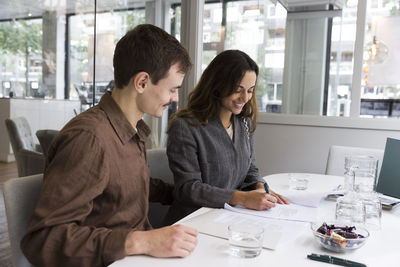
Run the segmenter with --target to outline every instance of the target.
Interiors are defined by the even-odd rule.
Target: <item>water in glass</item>
[[[362,225],[365,221],[365,206],[363,202],[359,197],[357,193],[353,192],[349,192],[348,194],[344,196],[337,199],[336,206],[335,217],[337,222],[345,224],[350,226],[354,224]]]
[[[363,193],[372,192],[374,191],[376,182],[377,170],[378,161],[375,157],[369,156],[354,155],[352,156],[345,156],[345,183],[344,188],[346,192],[354,190],[354,191]]]
[[[245,258],[252,258],[260,255],[262,248],[264,229],[256,226],[250,227],[246,225],[230,225],[228,228],[229,236],[229,240],[230,254],[234,256]]]
[[[379,230],[381,227],[382,207],[381,202],[379,198],[379,196],[376,192],[372,192],[372,193],[361,194],[361,198],[364,204],[365,208],[365,227],[369,230]]]

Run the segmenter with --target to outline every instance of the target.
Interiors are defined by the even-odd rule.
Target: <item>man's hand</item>
[[[133,231],[126,237],[125,246],[126,254],[129,255],[144,254],[156,257],[186,257],[194,250],[197,244],[197,230],[183,225],[175,225],[147,231]]]
[[[259,210],[264,210],[269,209],[275,207],[277,200],[275,197],[269,194],[266,194],[265,190],[263,191],[259,189],[255,189],[257,190],[247,191],[235,191],[229,203],[229,204],[234,205],[240,205],[250,209]]]

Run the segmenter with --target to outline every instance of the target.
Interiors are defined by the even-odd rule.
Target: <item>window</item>
[[[356,32],[356,15],[357,5],[350,1],[343,7],[341,15],[333,18],[332,21],[332,29],[330,45],[331,53],[329,66],[329,77],[325,78],[329,80],[327,91],[326,88],[323,98],[326,102],[325,111],[323,108],[320,115],[337,116],[350,116],[350,111],[353,71],[353,55]]]
[[[3,81],[0,90],[0,97],[7,97],[11,94],[14,97],[43,97],[50,92],[43,89],[32,88],[31,84],[42,84],[42,19],[20,19],[0,22],[0,49],[3,53],[0,53],[0,81]]]
[[[308,8],[294,9],[288,15],[282,6],[268,1],[206,1],[204,6],[203,43],[203,57],[202,68],[204,69],[217,53],[227,49],[241,49],[250,55],[259,64],[260,70],[257,98],[260,112],[280,112],[292,114],[302,114],[336,116],[356,116],[359,108],[361,116],[373,117],[375,108],[377,117],[388,116],[396,116],[397,102],[388,99],[400,99],[400,72],[395,63],[398,59],[394,46],[399,47],[396,41],[398,34],[393,33],[393,29],[399,29],[400,3],[394,0],[368,2],[351,0],[343,2],[343,6],[339,8],[331,6],[324,10],[310,8],[311,12],[307,12]],[[356,54],[356,34],[359,27],[357,15],[359,9],[364,10],[368,7],[363,60]],[[370,51],[376,48],[381,52],[374,61],[366,58]],[[360,70],[359,65],[363,61],[363,76],[360,84],[358,78],[352,74]],[[372,103],[371,99],[384,99]],[[271,106],[281,105],[279,109]]]
[[[166,3],[162,1],[145,1],[121,2],[99,0],[95,8],[93,1],[74,0],[70,1],[67,6],[61,4],[35,3],[31,0],[21,4],[17,1],[11,1],[0,19],[0,74],[0,97],[7,97],[11,94],[15,97],[34,97],[62,99],[78,99],[81,93],[89,101],[94,94],[97,102],[108,87],[112,87],[113,73],[112,59],[116,42],[130,29],[141,23],[160,23],[162,27],[169,31],[171,25],[163,25],[172,16],[175,22],[173,30],[177,33],[179,39],[180,29],[180,1],[171,0]],[[173,7],[177,7],[175,14],[168,14],[168,10],[172,11]],[[146,13],[151,16],[146,20]],[[35,4],[35,9],[30,8]],[[166,6],[167,12],[163,13]],[[155,14],[157,9],[157,19]]]
[[[400,57],[400,39],[397,37],[400,36],[400,1],[388,0],[386,1],[368,1],[364,43],[364,50],[362,78],[361,103],[362,108],[360,114],[363,117],[382,117],[399,116],[397,99],[400,99],[400,71],[398,64]]]
[[[178,41],[180,41],[180,37],[181,21],[181,5],[180,3],[176,4],[172,4],[169,13],[170,11],[171,25],[171,35],[175,37]]]
[[[268,0],[264,1],[224,1],[218,2],[212,1],[206,1],[204,6],[203,21],[203,54],[202,69],[204,70],[214,57],[222,51],[230,49],[238,49],[247,53],[259,65],[260,71],[256,96],[258,100],[259,110],[265,112],[271,112],[275,113],[280,112],[280,107],[282,99],[282,90],[281,86],[282,82],[284,61],[286,10],[279,4],[275,4]]]
[[[145,8],[140,8],[136,9],[111,12],[102,12],[97,14],[96,41],[96,92],[95,99],[97,103],[101,97],[113,81],[113,54],[116,43],[128,30],[136,26],[145,22]],[[71,99],[78,99],[79,95],[86,97],[88,101],[92,101],[93,81],[94,37],[93,39],[94,14],[80,14],[69,16],[70,33],[69,70],[70,74],[69,95]]]

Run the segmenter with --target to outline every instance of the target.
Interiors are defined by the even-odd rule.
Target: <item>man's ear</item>
[[[145,89],[150,81],[150,77],[148,73],[146,72],[139,72],[133,77],[131,82],[133,82],[134,86],[134,87],[138,93],[143,93]]]

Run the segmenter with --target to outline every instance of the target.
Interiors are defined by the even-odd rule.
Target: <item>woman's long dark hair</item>
[[[255,72],[257,77],[259,72],[257,64],[245,53],[239,50],[226,50],[215,57],[207,67],[203,73],[197,85],[189,95],[187,107],[178,111],[174,117],[189,117],[198,119],[201,124],[207,124],[209,120],[218,116],[222,105],[222,99],[233,94],[237,89],[242,79],[247,71]],[[256,92],[254,89],[252,98],[244,106],[240,114],[242,116],[252,118],[252,131],[255,131],[258,114],[258,109],[256,97]]]

